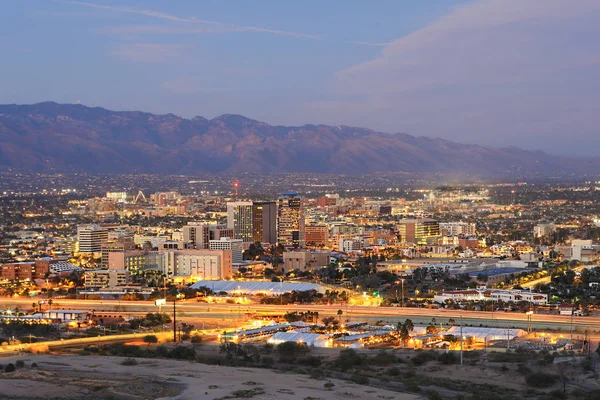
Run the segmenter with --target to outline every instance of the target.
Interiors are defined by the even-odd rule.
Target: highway
[[[266,313],[281,314],[291,311],[317,311],[320,318],[327,316],[337,316],[337,311],[342,310],[342,320],[365,321],[373,324],[378,321],[393,324],[409,318],[416,324],[429,324],[435,317],[436,325],[447,324],[449,319],[454,319],[456,324],[459,324],[462,316],[462,323],[467,326],[516,327],[526,329],[528,325],[527,315],[519,313],[505,312],[487,312],[441,309],[331,305],[296,305],[228,304],[206,303],[190,300],[177,302],[177,314],[178,320],[189,323],[210,322],[220,323],[223,327],[237,324],[246,318],[246,313]],[[62,299],[54,299],[53,309],[95,310],[96,314],[107,313],[129,316],[136,316],[159,311],[152,301],[84,300]],[[600,318],[591,316],[577,317],[543,314],[535,314],[531,316],[533,330],[553,329],[568,332],[573,331],[583,333],[586,329],[590,332],[600,332]],[[18,307],[23,310],[31,309],[32,299],[1,298],[0,303],[0,310]],[[163,312],[172,313],[173,307],[171,302],[162,307]]]

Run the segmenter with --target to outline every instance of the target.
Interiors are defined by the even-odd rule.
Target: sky
[[[222,114],[237,114],[279,125],[325,124],[359,126],[392,133],[402,132],[417,136],[438,137],[463,143],[540,149],[555,154],[591,156],[600,152],[600,0],[327,0],[284,1],[280,0],[124,0],[96,1],[23,0],[0,3],[0,103],[26,104],[44,101],[83,104],[117,110],[135,110],[212,118]]]

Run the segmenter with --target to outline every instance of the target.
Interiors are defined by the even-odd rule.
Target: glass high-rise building
[[[234,230],[234,239],[242,239],[243,242],[253,242],[253,202],[236,201],[238,202],[227,202],[227,227]]]
[[[295,192],[288,192],[279,197],[278,201],[277,218],[278,243],[285,245],[283,246],[303,247],[305,239],[305,227],[304,214],[301,196]]]
[[[277,241],[277,203],[273,201],[274,202],[254,202],[253,207],[253,241],[257,242],[275,244]]]

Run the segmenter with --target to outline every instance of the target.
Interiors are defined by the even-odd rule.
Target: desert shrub
[[[433,351],[417,351],[417,354],[411,359],[413,364],[416,365],[421,365],[429,361],[436,360],[437,356],[435,352]]]
[[[309,375],[312,379],[317,379],[319,380],[324,378],[325,377],[325,373],[323,369],[319,368],[313,368],[308,371]]]
[[[264,367],[268,367],[269,368],[273,366],[274,365],[274,361],[273,357],[267,356],[263,356],[261,362]]]
[[[168,358],[170,358],[182,360],[182,359],[187,360],[193,360],[196,358],[196,354],[194,349],[190,347],[186,346],[177,346],[171,350],[168,354]]]
[[[14,372],[16,369],[15,365],[11,363],[10,363],[5,366],[4,371],[6,373]]]
[[[158,343],[158,337],[155,335],[145,335],[143,339],[144,343],[146,343],[149,345]]]
[[[128,366],[133,366],[138,364],[138,362],[133,358],[125,358],[121,363],[121,365]]]
[[[37,363],[34,362],[31,364],[31,368],[38,368],[38,367]]]
[[[15,367],[18,368],[24,368],[25,364],[26,363],[22,360],[17,360],[15,363]]]
[[[369,383],[369,379],[368,377],[361,374],[355,373],[350,377],[350,381],[351,381],[358,384],[365,385]]]
[[[388,365],[397,362],[398,358],[394,355],[391,353],[386,352],[385,350],[381,350],[374,356],[368,360],[368,362],[374,365]]]
[[[441,395],[437,391],[430,389],[428,391],[427,389],[424,393],[427,397],[427,399],[432,400],[441,400],[443,399]]]
[[[458,362],[458,360],[456,356],[453,352],[444,352],[438,357],[438,361],[443,364],[449,365],[450,364],[454,364]]]
[[[191,336],[190,340],[192,344],[198,345],[202,343],[202,336],[199,335],[199,334],[195,334]]]
[[[270,343],[265,343],[263,347],[263,352],[266,354],[270,354],[274,347],[274,345]]]
[[[197,361],[197,362],[209,365],[223,365],[225,360],[221,357],[216,355],[200,355],[196,357]]]
[[[546,388],[551,386],[555,384],[558,380],[558,375],[548,373],[540,372],[536,372],[528,375],[525,379],[527,384],[532,387],[539,388]]]
[[[286,362],[293,362],[301,354],[309,352],[308,348],[305,344],[293,342],[285,342],[278,345],[277,348],[281,361]]]
[[[404,380],[403,384],[406,391],[413,392],[419,392],[421,389],[417,382],[414,380],[410,379],[405,381]]]
[[[522,364],[518,366],[519,367],[515,370],[520,374],[526,376],[532,373],[531,369],[526,366]]]
[[[334,366],[338,367],[341,371],[345,371],[351,368],[362,365],[364,361],[364,357],[360,355],[353,349],[345,349],[340,352],[340,354],[334,362]]]
[[[396,367],[392,367],[386,370],[386,374],[392,376],[396,376],[400,375],[400,369]]]
[[[297,362],[298,364],[303,365],[315,367],[317,367],[321,365],[322,361],[321,357],[313,356],[308,355],[310,356],[303,357],[298,359]]]
[[[327,390],[331,390],[335,385],[333,382],[329,381],[325,383],[324,386]]]
[[[513,363],[523,363],[528,361],[531,357],[530,353],[525,352],[521,352],[515,353],[509,352],[503,353],[497,352],[493,352],[488,355],[488,360],[492,362]]]

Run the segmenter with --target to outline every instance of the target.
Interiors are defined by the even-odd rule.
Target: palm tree
[[[33,302],[32,304],[33,312],[35,313],[36,311],[37,303]]]
[[[343,312],[340,308],[337,312],[339,324],[341,325],[341,317],[343,313]]]
[[[53,303],[53,301],[54,300],[50,299],[47,301],[48,306],[48,310],[49,308],[50,310]]]

